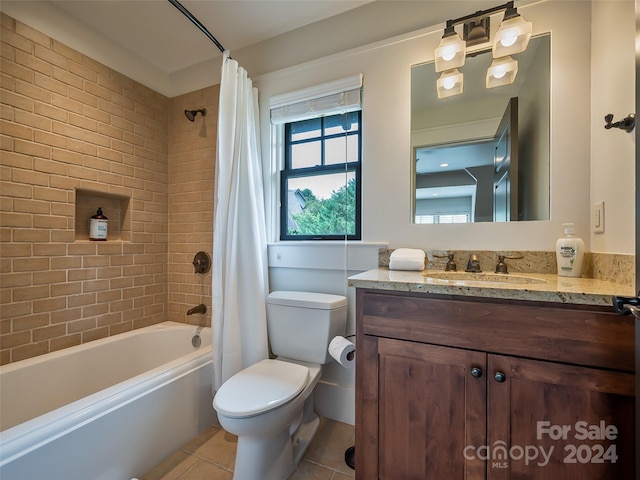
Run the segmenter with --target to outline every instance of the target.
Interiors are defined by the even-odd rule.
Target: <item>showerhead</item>
[[[185,110],[185,115],[189,121],[194,122],[195,118],[199,112],[200,113],[204,116],[206,115],[207,111],[206,109],[200,109],[196,110]]]

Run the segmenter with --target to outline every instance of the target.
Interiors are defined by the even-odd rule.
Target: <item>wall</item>
[[[634,224],[635,164],[635,146],[637,129],[630,133],[616,129],[604,130],[604,116],[610,113],[614,115],[614,121],[620,120],[635,110],[635,28],[635,6],[633,1],[615,2],[614,9],[609,2],[593,2],[591,86],[591,204],[605,202],[605,230],[603,234],[590,232],[591,251],[618,253],[634,252]]]
[[[551,31],[551,157],[550,220],[501,224],[447,225],[411,225],[410,220],[411,205],[410,92],[411,66],[433,60],[433,52],[442,35],[441,28],[430,28],[298,65],[258,77],[255,82],[260,90],[263,158],[272,160],[265,177],[275,178],[270,172],[278,171],[280,159],[274,158],[270,146],[269,97],[360,73],[364,75],[363,106],[363,241],[368,242],[388,242],[390,248],[411,247],[438,250],[530,250],[553,251],[555,241],[562,231],[562,222],[575,222],[579,233],[587,242],[590,237],[590,143],[591,125],[597,121],[591,111],[591,2],[550,1],[519,8],[519,12],[534,25],[534,34]],[[334,377],[335,371],[330,371],[327,383],[337,382],[338,388],[325,390],[326,394],[320,397],[322,405],[332,405],[334,418],[348,422],[350,378],[344,374]],[[271,253],[273,245],[270,249],[270,274],[312,288],[329,273],[318,267],[282,273],[279,264]],[[605,234],[610,243],[602,252],[634,254],[633,221],[617,225]],[[624,157],[618,176],[629,191],[633,191],[632,166],[633,152],[620,152]],[[317,244],[298,245],[299,257],[321,258],[322,253]],[[616,51],[633,62],[634,42],[626,40]],[[342,285],[349,272],[334,269],[331,282],[323,285]],[[267,189],[269,212],[277,212],[277,188]],[[277,240],[277,215],[269,218],[273,240]],[[617,208],[633,212],[633,200],[623,200]],[[605,185],[604,190],[612,197],[617,195],[615,185]],[[635,27],[627,21],[622,23],[624,31],[633,33]],[[612,2],[597,2],[605,9],[615,9]],[[616,78],[615,74],[608,72],[609,78]]]
[[[549,222],[536,222],[523,228],[515,226],[439,227],[434,230],[426,226],[394,228],[393,244],[406,244],[412,239],[428,238],[431,244],[444,248],[477,249],[479,238],[491,248],[551,249],[564,221],[577,222],[579,232],[595,252],[634,254],[633,227],[625,213],[634,208],[624,193],[633,188],[627,148],[620,152],[604,144],[601,113],[607,113],[614,105],[607,97],[620,97],[620,117],[632,110],[622,98],[632,91],[624,85],[632,80],[634,74],[618,68],[634,56],[633,15],[626,14],[633,6],[633,1],[521,0],[516,3],[524,17],[532,21],[537,32],[554,30],[553,106],[552,161],[554,165],[551,199],[556,207]],[[404,72],[410,65],[432,59],[432,47],[441,37],[444,20],[496,5],[490,0],[456,1],[431,0],[423,2],[403,1],[377,1],[237,51],[233,54],[257,81],[266,72],[276,71],[289,77],[270,87],[266,84],[261,96],[267,98],[272,90],[278,93],[336,78],[354,70],[339,59],[356,58],[359,63],[366,61],[363,52],[374,49],[369,62],[379,64],[380,76],[373,67],[360,70],[367,72],[366,87],[369,131],[390,141],[381,150],[375,141],[366,159],[372,166],[367,174],[375,188],[364,194],[374,199],[378,181],[398,192],[407,191],[408,185],[400,171],[406,169],[406,127],[409,117],[403,110],[407,101],[408,78]],[[104,39],[69,16],[62,18],[60,10],[45,2],[1,2],[2,9],[52,35],[106,63],[129,69],[132,76],[164,85],[160,90],[187,92],[217,82],[220,66],[209,61],[170,75],[150,69],[143,58],[133,59],[121,48],[105,44]],[[375,204],[366,221],[377,228],[367,228],[369,238],[381,239],[389,220],[408,222],[409,194],[385,205]],[[589,235],[590,204],[606,198],[609,229],[603,234]],[[618,15],[620,21],[598,33],[600,21],[594,22],[594,38],[599,34],[603,40],[591,41],[591,4],[603,13]],[[601,74],[592,99],[590,81],[590,45],[593,45],[594,60],[599,55],[612,75]],[[625,156],[619,168],[607,171],[609,155]],[[386,162],[393,162],[394,175],[385,183]],[[314,64],[322,65],[317,75],[306,75],[300,71],[312,69]],[[608,102],[606,107],[589,109],[592,101]],[[595,148],[602,150],[595,164],[589,160]],[[591,184],[592,193],[581,188],[596,177],[603,179]],[[592,130],[597,134],[593,148],[588,145]],[[397,58],[391,52],[395,43],[400,43]],[[619,41],[611,48],[611,31]],[[573,19],[566,26],[559,15]],[[597,174],[589,176],[589,168],[597,168]],[[612,79],[616,79],[616,87],[609,89]],[[327,31],[340,32],[327,38]],[[373,74],[379,87],[374,89]],[[577,205],[574,210],[565,205]]]
[[[264,158],[269,158],[268,97],[306,87],[357,73],[364,74],[363,139],[363,239],[367,241],[388,241],[392,248],[402,246],[441,249],[480,250],[553,250],[555,241],[562,231],[562,223],[570,221],[576,224],[578,233],[588,242],[590,217],[590,127],[594,120],[591,112],[590,57],[591,2],[547,1],[519,8],[519,12],[529,21],[533,22],[534,33],[552,32],[551,61],[551,204],[550,221],[462,225],[410,225],[410,65],[432,61],[434,49],[442,34],[441,28],[431,28],[330,56],[262,76],[256,79],[262,97],[263,151]],[[634,254],[633,227],[630,222],[603,234],[611,241],[607,252]],[[620,55],[633,57],[633,42],[619,46]],[[269,200],[275,212],[277,190],[273,189]],[[619,2],[598,2],[614,10]],[[272,159],[271,170],[277,170],[277,159]],[[379,195],[380,191],[397,192],[393,195]],[[630,170],[620,175],[631,180]],[[615,188],[607,187],[610,195],[615,195]],[[568,25],[564,18],[573,18]],[[626,210],[634,208],[631,202]]]
[[[213,86],[171,100],[29,27],[2,14],[0,206],[0,363],[4,364],[167,320],[210,325],[210,315],[187,317],[185,311],[201,302],[210,307],[211,275],[195,276],[191,263],[197,250],[212,251],[213,186],[218,90]],[[94,211],[97,202],[107,203],[111,229],[108,242],[92,242],[87,239],[85,211]],[[208,116],[191,124],[184,116],[184,108],[208,108]]]
[[[211,326],[211,273],[194,275],[193,258],[198,251],[204,251],[212,256],[213,232],[214,172],[215,166],[219,85],[171,98],[170,119],[169,211],[168,304],[168,320]],[[194,110],[206,108],[207,114],[203,117],[199,113],[194,122],[190,122],[184,115],[184,109]],[[208,308],[206,315],[186,315],[187,310],[201,303],[205,304]]]
[[[355,335],[355,319],[356,313],[355,288],[347,286],[347,278],[351,275],[377,267],[379,263],[379,250],[387,247],[385,243],[337,242],[279,242],[269,245],[268,251],[270,291],[287,290],[317,292],[347,296],[348,314],[345,336]],[[324,366],[321,379],[314,391],[315,410],[319,415],[353,425],[355,421],[355,370],[345,368],[333,361]],[[313,255],[309,255],[309,246],[313,247]]]

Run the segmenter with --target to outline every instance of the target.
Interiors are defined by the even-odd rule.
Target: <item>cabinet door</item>
[[[488,441],[486,449],[488,478],[493,480],[521,478],[530,480],[567,479],[601,479],[621,480],[634,478],[634,375],[617,372],[495,355],[488,355]]]
[[[486,354],[467,350],[374,337],[364,336],[364,358],[359,357],[357,368],[359,403],[356,446],[356,479],[410,480],[485,479],[487,463],[480,459],[465,459],[465,445],[485,443],[486,439]]]

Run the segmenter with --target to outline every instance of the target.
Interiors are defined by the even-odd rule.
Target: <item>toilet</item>
[[[292,474],[311,441],[318,427],[319,419],[314,410],[312,392],[321,375],[322,365],[329,363],[332,359],[328,352],[328,345],[334,336],[344,334],[347,316],[347,299],[342,296],[318,293],[291,291],[274,291],[267,297],[267,328],[271,349],[276,358],[259,361],[229,378],[216,393],[213,402],[221,427],[238,437],[233,480],[284,480]]]

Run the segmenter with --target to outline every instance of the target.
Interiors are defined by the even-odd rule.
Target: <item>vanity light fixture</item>
[[[532,23],[524,20],[518,13],[516,8],[513,5],[507,8],[502,22],[495,36],[492,52],[494,58],[498,58],[516,54],[525,51],[527,47],[532,34]]]
[[[436,82],[437,92],[438,98],[445,98],[451,96],[457,95],[463,92],[463,74],[457,69],[451,69],[443,72]]]
[[[491,65],[487,71],[486,80],[486,88],[492,88],[513,83],[518,71],[518,62],[509,56],[498,58],[493,60]]]
[[[463,66],[466,58],[466,46],[465,42],[455,31],[453,25],[445,27],[444,35],[435,51],[435,68],[436,72],[440,72],[451,69]]]
[[[525,51],[532,34],[532,23],[524,20],[517,11],[513,0],[502,5],[452,20],[447,20],[443,36],[435,52],[435,72],[443,72],[437,82],[438,98],[444,98],[462,93],[462,74],[457,69],[463,66],[469,47],[490,43],[490,15],[505,11],[502,22],[495,35],[494,42],[491,48],[494,60],[487,73],[486,82],[486,87],[491,88],[512,83],[515,79],[518,70],[517,62],[509,56]],[[455,30],[455,26],[463,24],[463,34],[462,39]],[[474,53],[478,53],[481,48],[474,49]]]

